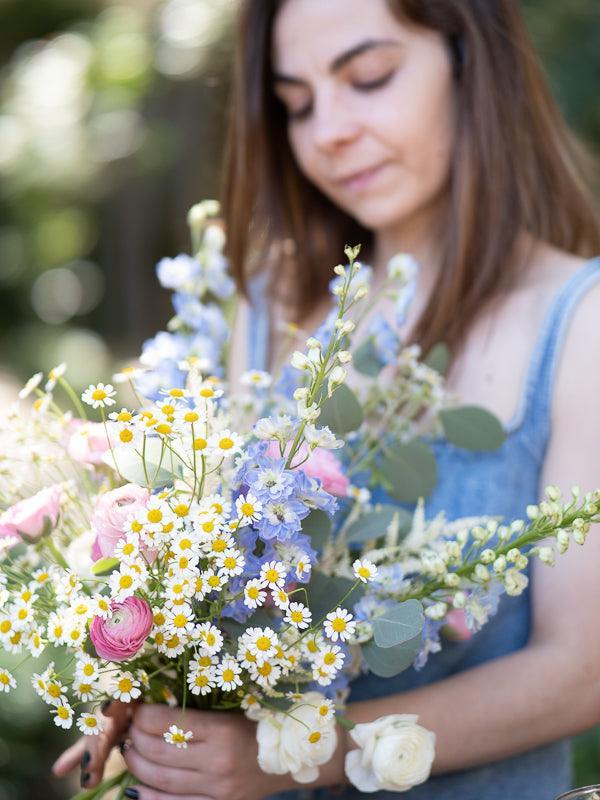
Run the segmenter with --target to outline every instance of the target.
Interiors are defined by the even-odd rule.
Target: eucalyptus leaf
[[[362,654],[371,671],[378,676],[386,678],[393,677],[411,666],[420,647],[421,641],[421,634],[401,644],[385,648],[379,647],[373,640],[361,646]]]
[[[313,568],[310,582],[307,587],[308,597],[308,604],[313,616],[313,623],[320,619],[339,605],[346,594],[356,582],[346,578],[329,576]],[[349,596],[344,602],[351,605],[358,601],[364,593],[364,587],[361,583]]]
[[[374,639],[377,646],[381,648],[389,648],[402,644],[420,636],[424,622],[423,608],[420,602],[414,598],[401,603],[372,620]]]
[[[310,536],[312,546],[318,550],[322,550],[327,543],[330,537],[332,529],[332,522],[329,516],[323,511],[319,509],[314,509],[309,514],[302,522],[302,532]]]
[[[349,526],[346,533],[346,540],[350,543],[360,543],[385,536],[388,528],[394,518],[397,516],[401,533],[406,533],[410,528],[412,517],[408,512],[395,505],[380,505],[375,510],[360,517]]]
[[[106,576],[119,567],[120,562],[118,558],[112,557],[107,558],[103,558],[97,561],[92,565],[91,570],[92,573],[97,576]]]
[[[362,423],[364,417],[362,408],[353,391],[345,384],[341,384],[334,392],[332,396],[322,405],[319,426],[328,426],[337,436],[342,436],[359,428]]]
[[[353,353],[353,358],[352,362],[354,369],[361,373],[375,378],[379,373],[384,365],[377,353],[372,336],[364,340]]]
[[[445,376],[450,362],[450,353],[448,347],[443,343],[436,343],[429,351],[423,363],[438,372],[441,376]]]
[[[143,486],[147,486],[149,481],[153,489],[157,489],[173,483],[174,479],[182,476],[182,468],[181,461],[173,456],[173,471],[171,467],[172,455],[159,438],[147,438],[145,447],[144,460],[146,465],[146,473],[143,466],[141,455],[129,446],[119,446],[103,454],[103,461],[113,469],[117,466],[120,473],[127,481]],[[146,478],[147,471],[148,481]]]
[[[424,442],[417,440],[405,443],[397,443],[387,450],[382,462],[381,471],[385,474],[386,480],[390,487],[389,491],[393,497],[402,502],[409,503],[415,503],[420,497],[425,498],[431,493],[437,482],[437,467],[434,455],[428,446]]]
[[[477,406],[465,406],[457,408],[442,410],[439,415],[447,439],[456,446],[475,451],[492,451],[500,447],[505,440],[506,434],[501,423],[495,416],[485,409]]]

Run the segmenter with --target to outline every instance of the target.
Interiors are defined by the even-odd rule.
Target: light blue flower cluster
[[[172,302],[175,313],[168,326],[169,331],[161,331],[143,344],[140,361],[147,369],[136,378],[137,389],[145,398],[156,400],[160,389],[166,387],[183,387],[187,373],[181,364],[193,357],[203,360],[205,371],[218,375],[223,373],[223,351],[229,336],[229,327],[219,303],[227,301],[234,293],[235,285],[228,273],[228,263],[222,252],[224,237],[219,227],[210,224],[204,231],[201,245],[195,257],[180,253],[174,258],[162,258],[156,268],[157,277],[163,287],[173,291]]]

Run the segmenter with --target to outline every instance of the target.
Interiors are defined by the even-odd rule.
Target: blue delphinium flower
[[[400,351],[401,344],[398,336],[390,324],[381,316],[376,316],[369,325],[368,336],[372,337],[375,352],[380,363],[386,365],[395,362]]]
[[[173,258],[164,258],[160,260],[156,267],[156,274],[161,285],[165,288],[178,292],[190,292],[194,290],[200,275],[201,269],[200,263],[194,258],[186,254],[180,254]]]

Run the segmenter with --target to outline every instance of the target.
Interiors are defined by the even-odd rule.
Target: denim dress
[[[539,502],[541,472],[550,435],[552,392],[563,341],[572,315],[580,299],[590,287],[600,280],[600,258],[586,264],[569,279],[558,293],[550,307],[534,348],[518,410],[512,420],[505,425],[506,441],[494,452],[473,452],[458,448],[443,440],[435,440],[432,445],[437,459],[439,481],[425,505],[426,517],[431,518],[443,510],[448,520],[475,515],[498,515],[508,520],[524,518],[527,505]],[[516,756],[473,769],[435,776],[425,783],[407,792],[399,793],[385,791],[365,794],[352,787],[311,790],[301,789],[276,796],[278,800],[312,800],[328,797],[350,800],[365,797],[383,800],[550,800],[571,787],[571,757],[569,740],[561,740]],[[411,668],[387,680],[370,673],[359,677],[351,685],[350,703],[404,692],[439,680],[523,648],[528,642],[531,625],[531,578],[530,585],[519,597],[502,596],[495,616],[471,639],[459,642],[444,640],[441,651],[430,655],[427,664],[419,671]],[[269,330],[267,300],[254,290],[249,337],[250,368],[265,369]],[[473,697],[473,702],[485,705],[485,697]]]

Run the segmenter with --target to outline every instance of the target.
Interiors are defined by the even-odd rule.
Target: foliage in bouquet
[[[392,500],[414,500],[427,492],[432,476],[428,437],[444,432],[462,446],[489,447],[501,443],[497,422],[480,409],[458,409],[444,391],[441,374],[419,360],[415,348],[402,348],[396,332],[371,329],[356,349],[353,341],[369,295],[369,270],[357,261],[358,248],[346,248],[347,264],[335,267],[333,310],[324,327],[290,358],[297,377],[290,395],[266,373],[248,372],[241,378],[248,395],[228,396],[222,373],[227,336],[217,337],[204,324],[227,325],[215,298],[228,299],[230,290],[222,256],[223,238],[204,205],[192,211],[195,256],[161,262],[160,278],[181,295],[170,331],[145,346],[142,369],[122,373],[139,399],[138,408],[118,408],[112,384],[94,384],[77,399],[59,366],[42,388],[42,376],[34,376],[21,394],[38,393],[32,409],[15,408],[3,426],[1,493],[6,509],[0,520],[0,645],[10,653],[40,658],[52,643],[70,656],[64,669],[48,664],[34,675],[33,688],[48,705],[55,725],[94,734],[103,728],[100,704],[105,700],[164,702],[181,707],[181,723],[164,732],[166,741],[184,748],[192,735],[185,728],[185,708],[240,709],[256,721],[260,764],[267,772],[290,772],[298,782],[312,781],[336,748],[336,725],[353,726],[342,714],[350,680],[364,668],[385,678],[422,661],[438,646],[437,631],[453,612],[464,612],[473,631],[486,621],[498,592],[517,594],[526,587],[525,566],[534,555],[551,564],[555,550],[544,541],[553,536],[561,553],[573,539],[581,545],[591,522],[599,519],[598,492],[563,503],[554,488],[541,505],[528,509],[529,521],[425,520],[421,504],[413,516]],[[359,750],[349,754],[346,771],[357,787],[406,787],[426,779],[433,755],[433,738],[412,719],[397,715],[351,731]],[[383,291],[393,293],[400,319],[411,296],[416,271],[410,258],[393,259]],[[380,767],[388,754],[419,741],[416,762],[392,774]],[[60,410],[54,395],[60,385],[79,416]],[[0,670],[0,688],[8,692],[16,685],[12,671]],[[387,502],[373,502],[372,491],[383,484]],[[359,373],[363,383],[353,392],[346,381]],[[86,408],[94,409],[101,421],[88,421]],[[390,338],[397,336],[397,348],[388,359]]]

